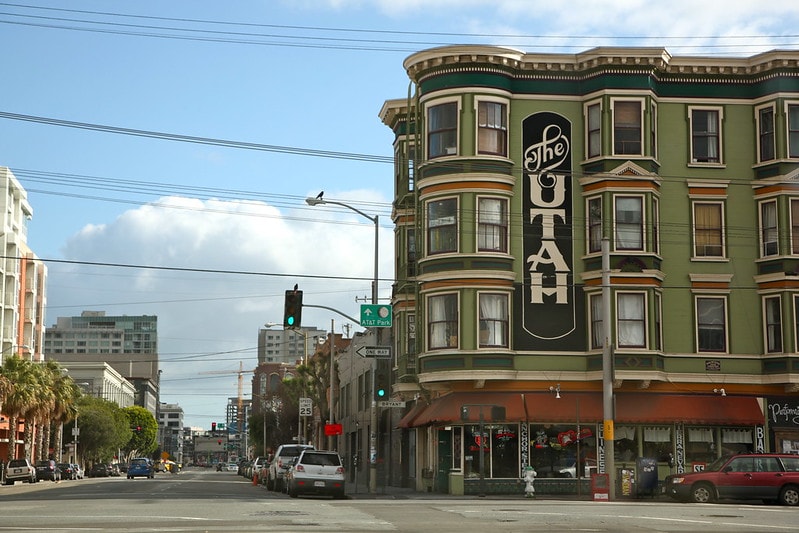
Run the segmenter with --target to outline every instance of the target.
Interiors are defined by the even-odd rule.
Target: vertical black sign
[[[565,116],[550,112],[540,112],[529,116],[523,122],[523,190],[524,280],[521,290],[522,328],[529,336],[518,348],[528,347],[535,349],[558,347],[565,350],[576,346],[569,337],[585,335],[577,329],[577,301],[573,272],[574,268],[572,206],[573,185],[572,178],[571,124]]]

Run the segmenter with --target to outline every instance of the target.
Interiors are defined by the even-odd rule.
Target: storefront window
[[[717,458],[714,434],[713,429],[708,427],[688,427],[685,432],[686,439],[685,452],[685,462],[690,471],[697,471]]]
[[[554,425],[549,424],[541,425],[532,424],[530,428],[530,463],[536,471],[538,478],[562,478],[587,477],[596,472],[596,448],[595,427],[591,425],[578,426],[574,424]]]
[[[463,469],[465,478],[480,478],[480,454],[483,454],[484,478],[518,478],[519,464],[518,428],[516,425],[484,426],[481,436],[479,425],[464,426],[463,447]]]

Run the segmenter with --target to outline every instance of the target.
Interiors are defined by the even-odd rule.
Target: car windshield
[[[725,463],[730,459],[730,456],[722,456],[714,461],[710,464],[706,466],[705,471],[715,472],[720,470]]]

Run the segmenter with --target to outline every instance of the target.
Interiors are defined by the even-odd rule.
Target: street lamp
[[[324,190],[314,198],[310,197],[306,198],[306,203],[311,206],[327,204],[336,205],[349,209],[369,220],[374,224],[374,272],[372,286],[371,304],[376,305],[378,301],[379,229],[378,215],[372,216],[346,203],[323,199]],[[376,428],[377,424],[377,404],[372,390],[372,400],[370,412],[370,471],[369,486],[370,492],[376,492],[377,478],[377,466],[376,462],[377,448]],[[372,382],[372,388],[374,389],[377,360],[373,358],[371,372],[373,377]],[[331,375],[333,364],[333,346],[331,342]],[[331,407],[333,402],[333,384],[331,379]],[[376,333],[379,342],[379,328]]]

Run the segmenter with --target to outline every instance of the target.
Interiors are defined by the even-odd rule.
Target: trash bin
[[[657,459],[653,458],[640,457],[636,459],[635,475],[636,473],[635,496],[638,498],[645,496],[655,497],[658,485],[658,468]]]

